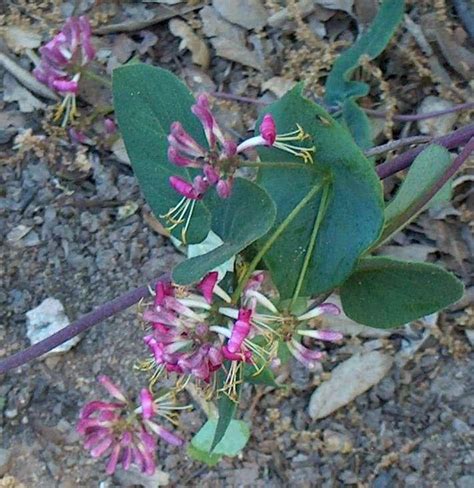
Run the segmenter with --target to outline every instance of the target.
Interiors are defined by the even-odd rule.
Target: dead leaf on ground
[[[214,8],[210,7],[205,7],[199,12],[203,23],[203,30],[206,36],[211,38],[210,40],[216,52],[217,56],[222,57],[259,70],[262,70],[262,64],[258,57],[256,52],[251,50],[246,47],[246,39],[245,32],[240,28],[228,22],[220,16]]]
[[[352,14],[353,4],[354,6],[354,0],[316,0],[315,4],[316,3],[328,9],[334,10],[338,10],[347,12],[348,14]]]
[[[309,415],[315,420],[326,417],[338,409],[348,404],[354,399],[382,380],[387,374],[391,368],[394,360],[392,355],[378,351],[373,351],[368,353],[358,354],[353,356],[337,366],[331,373],[331,378],[320,385],[311,396],[309,407]]]
[[[436,137],[444,135],[451,131],[458,117],[458,113],[450,113],[442,116],[430,119],[420,120],[417,124],[419,129],[422,134],[428,134]],[[422,114],[449,109],[455,105],[452,102],[435,96],[428,96],[421,103],[417,111],[418,114]]]
[[[436,40],[444,57],[451,67],[468,81],[472,80],[474,69],[474,53],[457,43],[454,37],[450,33],[443,29],[436,29],[435,34]]]
[[[18,82],[13,76],[6,72],[3,79],[4,91],[3,100],[6,102],[18,102],[20,111],[25,113],[29,113],[39,109],[44,109],[46,105],[20,84]]]
[[[212,5],[222,17],[230,22],[241,26],[247,29],[262,29],[267,22],[268,18],[268,13],[261,0],[213,0]]]
[[[172,34],[182,39],[179,48],[180,50],[189,49],[192,54],[192,61],[196,64],[206,68],[209,66],[210,58],[209,50],[206,44],[193,30],[187,23],[179,19],[172,19],[169,23],[169,28]]]
[[[283,77],[276,76],[266,81],[262,85],[262,92],[268,90],[275,94],[279,98],[283,97],[282,96],[296,85],[296,80],[289,80]]]
[[[8,26],[0,28],[0,32],[4,37],[9,48],[14,52],[18,52],[24,49],[33,49],[37,48],[41,45],[42,39],[41,35],[34,31],[26,27],[11,26]]]
[[[437,252],[437,247],[421,244],[414,244],[410,244],[402,246],[398,246],[390,245],[384,246],[379,250],[378,254],[385,256],[388,256],[404,260],[422,261],[426,261],[429,254]]]

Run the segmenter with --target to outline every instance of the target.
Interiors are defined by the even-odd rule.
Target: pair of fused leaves
[[[329,106],[333,106],[341,110],[340,116],[350,131],[357,143],[365,150],[372,145],[372,138],[370,122],[366,114],[357,104],[356,99],[367,95],[370,87],[364,82],[351,80],[353,74],[360,64],[361,57],[365,56],[369,59],[373,59],[382,53],[401,21],[404,9],[404,0],[384,0],[370,28],[359,37],[357,41],[337,58],[327,79],[325,87],[325,103]]]

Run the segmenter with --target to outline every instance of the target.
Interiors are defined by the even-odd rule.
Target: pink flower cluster
[[[261,135],[249,139],[238,145],[232,139],[226,139],[210,109],[208,97],[203,94],[197,98],[197,102],[191,109],[194,115],[198,117],[203,127],[207,142],[208,148],[203,147],[188,133],[179,122],[173,122],[168,139],[169,144],[168,155],[169,161],[179,167],[196,168],[201,170],[202,174],[196,176],[191,183],[178,176],[170,176],[170,184],[175,190],[186,198],[192,200],[200,200],[210,187],[215,186],[218,194],[221,198],[227,198],[231,195],[233,180],[233,175],[237,167],[235,156],[248,148],[263,145],[271,146],[275,142],[276,136],[276,129],[273,117],[269,114],[264,116],[260,129]]]
[[[175,287],[169,282],[158,282],[156,286],[154,304],[144,312],[144,319],[151,323],[152,332],[143,339],[153,355],[155,364],[169,372],[191,375],[198,379],[209,382],[212,374],[221,367],[224,357],[222,352],[220,335],[209,324],[209,314],[214,297],[216,291],[226,298],[226,294],[217,285],[218,272],[211,272],[196,286],[196,290],[186,290]]]
[[[80,68],[90,62],[95,56],[95,51],[91,43],[91,29],[89,21],[84,15],[78,18],[74,17],[69,18],[64,25],[61,31],[50,40],[47,44],[40,48],[41,60],[39,65],[33,72],[37,79],[52,89],[64,94],[77,94],[80,75]]]
[[[156,423],[153,419],[162,409],[166,410],[170,406],[166,401],[160,402],[154,400],[151,392],[147,389],[142,389],[140,395],[140,406],[135,408],[122,391],[107,376],[100,376],[99,381],[116,401],[111,402],[93,401],[86,404],[82,409],[77,427],[78,433],[84,436],[84,447],[91,452],[92,457],[108,457],[106,473],[113,474],[119,462],[126,471],[134,464],[143,472],[150,475],[154,473],[156,466],[156,451],[158,437],[173,445],[180,446],[184,443],[182,439]]]

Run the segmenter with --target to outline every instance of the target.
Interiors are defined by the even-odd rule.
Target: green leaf
[[[404,8],[404,0],[384,0],[370,28],[349,48],[340,55],[335,62],[329,75],[325,87],[325,102],[329,105],[342,105],[343,100],[347,98],[365,96],[368,92],[368,86],[364,83],[352,81],[350,79],[354,71],[359,65],[360,56],[366,55],[371,59],[377,57],[385,48],[402,19]]]
[[[169,176],[176,175],[191,180],[194,174],[186,168],[180,168],[168,162],[167,151],[168,147],[167,136],[172,122],[179,121],[190,134],[203,146],[207,145],[202,127],[198,119],[192,114],[191,109],[194,99],[191,93],[179,79],[167,70],[142,64],[134,64],[114,69],[113,74],[113,90],[115,111],[117,119],[133,169],[144,195],[156,218],[166,225],[160,216],[166,214],[168,210],[176,205],[182,197],[169,185]],[[197,202],[187,235],[188,243],[200,242],[206,237],[210,229],[211,215],[206,206],[207,195],[203,201]],[[181,228],[173,230],[173,235],[180,238]]]
[[[385,212],[386,223],[378,245],[386,241],[415,218],[426,206],[419,208],[419,204],[425,199],[427,194],[444,173],[451,163],[451,158],[447,149],[441,146],[435,145],[430,145],[417,156],[410,168],[405,179],[393,200],[387,206]]]
[[[265,190],[250,181],[240,178],[236,178],[231,197],[224,200],[220,199],[216,194],[211,196],[208,200],[208,204],[212,211],[212,218],[211,229],[222,239],[223,244],[206,254],[189,259],[179,264],[173,271],[173,280],[179,284],[187,284],[197,282],[208,272],[230,259],[254,241],[265,234],[271,227],[275,219],[276,213],[275,205]]]
[[[383,257],[372,257],[363,259],[357,269],[343,285],[340,291],[342,305],[345,313],[352,319],[362,324],[378,328],[390,328],[399,326],[437,311],[460,299],[463,294],[463,285],[454,275],[435,265],[426,263],[406,262]]]
[[[365,112],[357,104],[353,98],[344,101],[343,107],[342,118],[346,126],[351,133],[359,147],[365,150],[372,146],[372,133],[370,121]]]
[[[378,56],[385,48],[402,19],[404,8],[404,0],[385,0],[380,7],[376,17],[368,31],[361,35],[357,41],[337,58],[327,79],[325,87],[325,101],[328,106],[335,106],[342,109],[341,117],[360,147],[366,149],[372,145],[371,128],[369,120],[362,109],[358,107],[355,100],[369,93],[369,87],[365,82],[351,81],[351,77],[360,64],[360,58],[364,55],[372,59]]]
[[[243,378],[246,383],[255,384],[259,384],[268,386],[279,387],[275,380],[275,375],[269,367],[262,364],[261,360],[256,359],[257,368],[252,364],[245,364],[244,369]]]
[[[213,440],[216,434],[218,424],[216,420],[208,420],[193,438],[188,453],[192,458],[207,463],[205,464],[214,465],[224,456],[234,457],[238,455],[245,446],[248,441],[250,434],[249,428],[245,422],[237,420],[231,421],[225,434],[210,453]]]
[[[343,282],[353,270],[359,257],[379,236],[383,223],[383,204],[381,184],[371,164],[354,142],[349,133],[320,107],[301,96],[301,86],[297,86],[280,100],[269,106],[268,111],[274,116],[279,134],[295,130],[298,123],[311,138],[299,144],[315,144],[315,164],[303,164],[302,159],[277,149],[261,148],[259,152],[263,162],[293,162],[292,167],[272,168],[261,168],[259,172],[259,183],[269,194],[277,206],[277,216],[272,230],[256,243],[262,249],[271,235],[318,185],[325,187],[325,181],[330,180],[331,189],[316,238],[313,251],[307,255],[317,222],[323,190],[317,193],[298,211],[297,215],[271,246],[263,258],[282,299],[291,298],[301,280],[300,296],[310,296],[329,291]]]
[[[210,452],[213,452],[216,447],[221,441],[224,437],[233,419],[237,405],[237,403],[235,402],[226,395],[222,394],[218,401],[218,417],[213,440],[210,448]]]

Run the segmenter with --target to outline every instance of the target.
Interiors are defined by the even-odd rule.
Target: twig
[[[31,91],[41,96],[56,101],[60,98],[52,91],[37,80],[31,73],[20,66],[14,61],[4,54],[0,52],[0,65],[2,66],[14,76],[17,80]]]
[[[126,293],[103,305],[52,335],[28,348],[10,356],[0,362],[0,375],[13,368],[18,367],[40,356],[88,329],[114,315],[128,308],[149,295],[149,286],[142,286]],[[163,275],[156,281],[165,280],[167,275]]]
[[[161,9],[160,9],[163,13],[158,14],[149,19],[143,20],[130,20],[120,23],[107,25],[93,29],[95,35],[104,35],[112,33],[129,32],[133,32],[139,30],[141,30],[156,24],[170,19],[177,16],[183,15],[203,7],[200,3],[199,5],[185,6],[179,9],[174,8],[174,9],[163,5]]]
[[[468,102],[466,103],[460,104],[447,109],[436,111],[418,114],[398,114],[393,115],[393,120],[400,121],[416,121],[439,117],[448,114],[465,110],[474,110],[474,102]],[[372,116],[379,118],[384,118],[387,116],[387,112],[373,110],[371,109],[364,109],[366,113]]]
[[[376,171],[381,180],[389,176],[409,167],[418,154],[421,153],[426,146],[421,146],[407,151],[391,160],[376,167]],[[467,143],[474,135],[474,124],[464,127],[444,136],[432,140],[431,143],[439,144],[449,149],[455,148]]]
[[[365,151],[364,154],[369,157],[391,151],[407,145],[423,143],[429,142],[432,138],[429,136],[413,136],[391,141],[382,145],[374,147]]]

